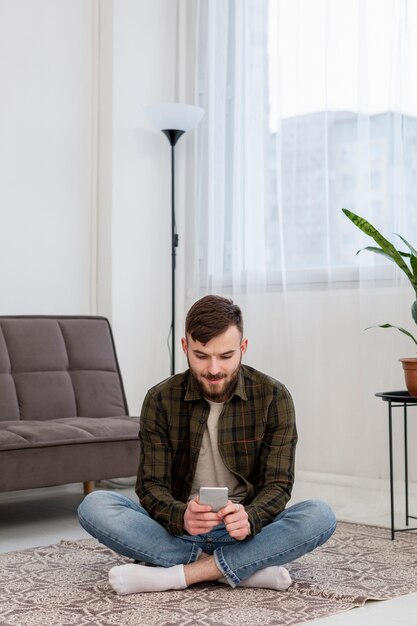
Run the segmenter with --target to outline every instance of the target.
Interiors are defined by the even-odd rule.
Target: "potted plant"
[[[411,312],[413,320],[417,325],[417,250],[399,234],[398,236],[408,249],[408,252],[400,251],[389,241],[382,236],[380,232],[365,219],[346,209],[341,209],[344,213],[353,223],[356,226],[375,241],[378,247],[370,246],[359,250],[357,254],[363,250],[366,250],[383,256],[397,265],[404,273],[407,277],[414,291],[415,297],[411,307]],[[417,396],[417,358],[401,358],[405,376],[406,385],[410,395]],[[403,328],[387,323],[377,326],[381,328],[396,328],[410,338],[417,346],[417,340],[410,332]]]

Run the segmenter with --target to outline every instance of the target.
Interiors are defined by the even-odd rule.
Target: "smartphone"
[[[202,504],[209,505],[212,507],[212,511],[216,512],[222,508],[227,505],[228,499],[228,487],[201,487],[199,493],[199,503]]]

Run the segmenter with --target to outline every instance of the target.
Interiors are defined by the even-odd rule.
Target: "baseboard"
[[[334,487],[351,489],[375,492],[389,492],[390,484],[388,479],[378,479],[360,476],[353,476],[337,474],[316,472],[303,470],[296,471],[296,481],[308,483],[326,485]],[[416,495],[417,497],[417,482],[410,481],[408,487],[410,497]],[[398,480],[394,480],[394,487],[396,491],[404,491],[404,478]]]

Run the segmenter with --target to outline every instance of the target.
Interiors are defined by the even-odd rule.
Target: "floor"
[[[89,536],[77,523],[76,510],[83,497],[82,485],[68,485],[66,486],[0,494],[0,552],[4,552],[55,543],[63,539],[77,539]],[[374,494],[364,492],[360,497],[356,492],[355,498],[351,498],[349,491],[344,485],[336,485],[321,484],[298,480],[294,488],[292,502],[314,497],[319,497],[325,500],[333,507],[338,519],[389,526],[389,516],[370,504],[375,500]],[[315,626],[417,626],[417,593],[384,602],[369,602],[363,608],[315,621]],[[131,478],[115,482],[106,482],[99,484],[97,488],[115,489],[135,499]]]

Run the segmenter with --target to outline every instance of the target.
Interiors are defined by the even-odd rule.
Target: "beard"
[[[198,376],[191,367],[188,357],[187,358],[190,373],[201,393],[207,400],[220,403],[228,400],[231,396],[237,384],[241,362],[241,358],[236,369],[229,375],[229,379],[227,380],[228,376],[223,374],[214,376],[209,374]],[[207,389],[200,378],[208,380],[226,380],[225,386],[217,391]]]

